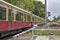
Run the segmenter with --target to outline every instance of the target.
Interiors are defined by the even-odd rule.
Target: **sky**
[[[49,20],[53,20],[53,17],[56,16],[56,17],[60,15],[60,0],[47,0],[47,11],[50,11],[51,12],[51,16],[47,18],[49,18]],[[38,0],[41,1],[44,3],[44,0]]]

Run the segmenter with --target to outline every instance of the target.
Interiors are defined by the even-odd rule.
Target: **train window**
[[[34,20],[34,16],[32,20],[33,22]]]
[[[6,20],[6,8],[0,6],[0,20]]]
[[[38,22],[38,18],[36,18],[36,22]]]
[[[16,17],[16,21],[23,21],[23,14],[19,12],[17,12]]]
[[[29,15],[27,15],[27,21],[31,21],[31,19]]]
[[[11,9],[9,9],[9,21],[11,21]]]
[[[34,19],[35,23],[37,19],[36,18],[35,16]]]
[[[11,12],[14,10],[9,9],[9,21],[13,21],[14,17],[14,12]]]
[[[24,16],[26,22],[27,17],[26,19],[26,14]]]

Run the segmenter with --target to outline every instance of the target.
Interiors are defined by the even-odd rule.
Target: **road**
[[[49,40],[49,37],[47,36],[39,36],[34,40]]]
[[[49,35],[51,36],[34,36],[33,39],[36,40],[60,40],[60,36],[55,36]],[[9,37],[2,39],[0,39],[1,40],[32,40],[32,37],[24,36],[16,38],[14,37]]]
[[[24,36],[26,37],[20,37],[16,38],[12,37],[8,37],[3,39],[0,39],[1,40],[30,40],[31,38],[32,37],[28,37]]]
[[[60,36],[49,36],[49,40],[60,40]]]
[[[39,36],[35,39],[38,40],[60,40],[60,36]]]

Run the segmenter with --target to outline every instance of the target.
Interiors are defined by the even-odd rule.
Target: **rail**
[[[36,27],[32,27],[34,28],[31,28],[18,34],[13,37],[18,37],[34,29]]]

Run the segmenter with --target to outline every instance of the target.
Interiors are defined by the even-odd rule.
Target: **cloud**
[[[51,16],[49,18],[51,21],[55,15],[56,17],[60,15],[60,0],[47,0],[47,10],[51,12]],[[40,1],[44,3],[45,3],[45,0],[38,0],[36,1]]]
[[[51,11],[51,15],[50,19],[52,19],[55,15],[56,17],[60,15],[60,0],[47,0],[48,6],[47,6],[49,11]]]

